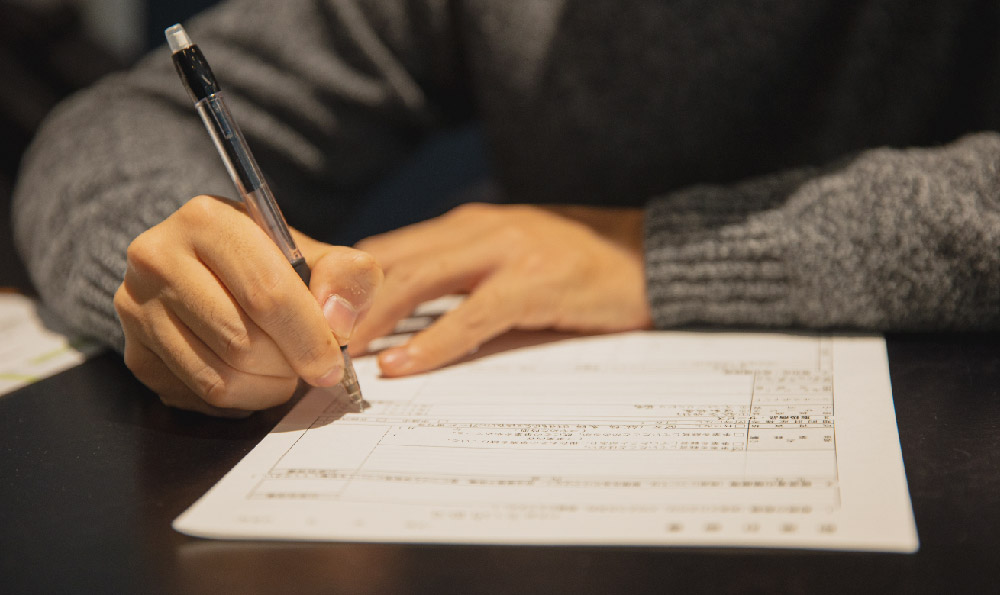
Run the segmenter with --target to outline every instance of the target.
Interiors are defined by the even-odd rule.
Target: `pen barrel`
[[[248,213],[280,249],[299,274],[303,276],[301,269],[308,270],[305,260],[292,238],[285,220],[241,132],[230,115],[221,94],[217,93],[198,101],[195,105],[243,201]],[[308,279],[304,277],[304,281],[308,284]]]

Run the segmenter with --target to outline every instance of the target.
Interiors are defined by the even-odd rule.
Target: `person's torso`
[[[723,183],[799,165],[818,165],[866,147],[921,145],[947,142],[967,131],[998,127],[1000,84],[999,8],[995,0],[953,0],[923,3],[899,0],[794,2],[788,0],[566,1],[500,3],[472,0],[466,3],[465,49],[477,107],[484,120],[499,178],[515,201],[641,204],[650,196],[695,183]]]

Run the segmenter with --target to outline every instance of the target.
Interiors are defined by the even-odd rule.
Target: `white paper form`
[[[896,430],[884,340],[880,337],[674,332],[638,332],[603,336],[567,338],[551,334],[533,346],[524,336],[509,335],[500,342],[523,342],[509,351],[496,344],[470,361],[435,372],[404,379],[380,379],[371,357],[354,360],[370,408],[354,411],[341,389],[312,389],[242,462],[174,523],[178,531],[205,537],[472,543],[767,546],[915,552],[917,539]]]
[[[98,343],[70,332],[67,328],[34,299],[18,294],[0,294],[0,396],[79,364],[102,349]]]

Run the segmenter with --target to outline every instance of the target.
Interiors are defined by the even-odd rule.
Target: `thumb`
[[[341,345],[347,345],[357,324],[369,310],[383,278],[381,268],[370,254],[350,248],[329,246],[313,264],[310,290],[321,307],[328,324]]]

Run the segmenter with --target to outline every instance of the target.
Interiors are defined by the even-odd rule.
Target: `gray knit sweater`
[[[696,324],[773,327],[892,329],[983,329],[1000,327],[1000,24],[995,0],[902,1],[665,0],[232,0],[190,22],[187,28],[208,58],[292,225],[322,239],[349,224],[364,195],[430,133],[476,120],[484,130],[496,183],[511,202],[645,206],[647,291],[657,327]],[[128,242],[198,193],[234,194],[232,186],[174,71],[167,50],[160,48],[129,72],[114,76],[64,103],[50,117],[25,158],[15,194],[15,238],[44,300],[81,329],[121,349],[122,335],[111,298],[123,275]]]

